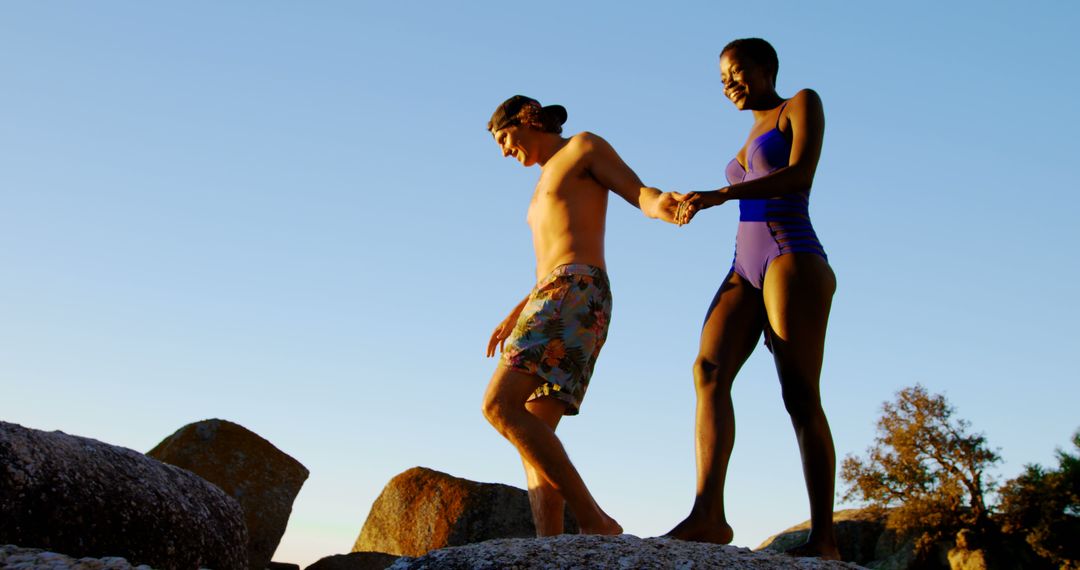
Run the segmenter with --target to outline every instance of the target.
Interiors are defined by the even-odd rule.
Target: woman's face
[[[775,88],[765,69],[752,60],[739,55],[734,49],[722,53],[720,60],[720,72],[724,90],[724,95],[740,110],[754,107],[754,102],[773,92]]]

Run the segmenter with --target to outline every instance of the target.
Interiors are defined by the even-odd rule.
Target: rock
[[[496,538],[536,537],[527,491],[506,485],[474,482],[417,466],[398,475],[388,483],[374,503],[352,551],[374,551],[403,556],[419,556],[438,548],[468,544]],[[567,513],[565,528],[568,533],[577,533],[577,526]]]
[[[309,473],[305,467],[261,437],[241,426],[224,420],[213,419],[185,425],[146,454],[161,461],[191,471],[219,487],[239,502],[243,510],[248,533],[247,557],[249,570],[263,570],[268,566],[286,528],[294,500]]]
[[[348,554],[336,555],[323,558],[309,566],[304,570],[384,570],[401,558],[397,556],[378,552],[354,552]]]
[[[690,542],[667,538],[641,539],[633,536],[560,535],[555,537],[523,539],[502,539],[433,551],[419,558],[400,559],[389,570],[448,570],[559,569],[570,568],[646,570],[701,570],[714,568],[763,570],[800,568],[807,569],[856,569],[861,567],[850,563],[804,558],[792,558],[785,555],[730,546]]]
[[[37,570],[45,568],[53,570],[152,570],[149,565],[132,566],[126,559],[120,557],[92,558],[86,557],[77,560],[68,556],[40,549],[22,548],[12,545],[1,545],[0,550],[0,568],[7,570]]]
[[[885,516],[874,513],[867,509],[848,509],[834,512],[834,527],[842,560],[864,565],[889,556],[893,552],[879,552],[879,543],[886,532]],[[806,521],[771,537],[758,546],[757,550],[765,550],[782,553],[788,549],[805,543],[810,529],[810,522]]]
[[[74,557],[123,557],[135,564],[146,564],[163,570],[209,567],[218,570],[239,570],[247,568],[247,535],[240,505],[220,489],[188,471],[162,463],[132,450],[60,432],[44,432],[0,421],[0,543],[59,551]]]

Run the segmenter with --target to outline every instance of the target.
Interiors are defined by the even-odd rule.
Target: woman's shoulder
[[[804,108],[811,105],[821,106],[821,99],[819,94],[812,88],[803,88],[790,98],[786,102],[789,107],[793,105]]]
[[[824,114],[822,102],[820,97],[817,92],[809,88],[804,88],[787,100],[778,122],[782,124],[789,124],[793,118],[798,118],[802,120],[823,120]]]

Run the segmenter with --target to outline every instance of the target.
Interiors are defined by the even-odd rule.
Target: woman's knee
[[[808,422],[824,415],[818,390],[803,386],[785,386],[782,391],[784,406],[793,421],[800,424]]]
[[[693,373],[695,381],[695,388],[700,393],[710,393],[720,390],[730,390],[733,382],[733,374],[728,373],[721,364],[714,359],[704,356],[699,355],[695,361],[693,367]]]

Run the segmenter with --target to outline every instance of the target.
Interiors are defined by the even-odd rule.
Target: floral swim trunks
[[[577,415],[599,353],[605,341],[611,315],[612,297],[607,276],[601,268],[584,264],[570,264],[557,267],[548,275],[539,281],[531,293],[503,350],[502,361],[507,367],[535,375],[545,381],[528,400],[552,396],[566,403],[566,415]]]

